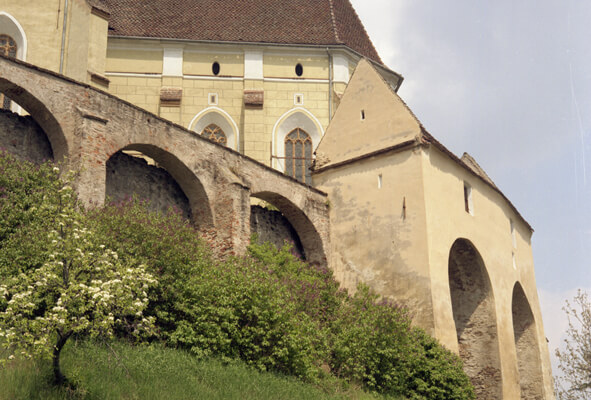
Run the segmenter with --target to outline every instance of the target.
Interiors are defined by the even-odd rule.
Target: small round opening
[[[303,74],[303,67],[302,65],[298,63],[295,68],[295,72],[297,76],[302,76]]]
[[[212,64],[212,70],[213,74],[217,76],[220,72],[220,65],[217,61]]]

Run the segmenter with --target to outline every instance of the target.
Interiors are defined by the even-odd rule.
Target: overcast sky
[[[578,0],[446,0],[351,0],[385,64],[405,78],[399,93],[431,133],[457,155],[467,152],[471,154],[535,229],[532,241],[538,289],[541,301],[545,328],[551,354],[560,343],[567,322],[561,309],[566,298],[572,298],[578,287],[591,291],[591,82],[591,2]]]

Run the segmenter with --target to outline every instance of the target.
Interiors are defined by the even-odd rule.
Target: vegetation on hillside
[[[407,312],[396,305],[378,298],[371,290],[361,285],[353,297],[341,290],[328,269],[307,264],[294,257],[287,246],[278,251],[272,246],[253,242],[246,255],[218,261],[190,225],[176,213],[159,214],[147,211],[141,202],[132,200],[86,211],[79,204],[75,211],[78,223],[92,233],[92,244],[112,250],[121,265],[142,266],[158,282],[147,291],[147,305],[143,311],[144,319],[154,321],[155,333],[142,341],[157,342],[188,351],[196,360],[217,357],[224,361],[239,359],[260,371],[273,371],[318,384],[334,379],[340,379],[362,387],[368,391],[416,399],[474,399],[473,389],[459,359],[420,329],[412,327]],[[47,203],[60,198],[59,191],[63,186],[52,165],[33,166],[2,154],[0,164],[0,282],[9,279],[19,280],[47,264],[53,251],[51,233],[61,217],[47,212]],[[13,328],[8,305],[15,298],[13,293],[5,290],[0,301],[0,333]],[[41,301],[34,304],[22,317],[29,322],[44,314],[53,304]],[[134,323],[113,324],[119,337],[132,338]],[[123,321],[130,321],[129,314],[122,313]]]

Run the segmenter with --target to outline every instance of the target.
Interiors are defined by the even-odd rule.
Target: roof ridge
[[[341,42],[338,31],[336,22],[336,18],[334,10],[333,0],[328,0],[329,4],[329,7],[331,15],[332,24],[335,37],[335,39],[337,43],[341,43]]]

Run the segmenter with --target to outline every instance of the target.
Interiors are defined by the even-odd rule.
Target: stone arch
[[[230,115],[225,111],[218,107],[208,107],[197,114],[191,121],[188,128],[189,129],[198,133],[199,135],[209,125],[214,124],[220,127],[225,133],[227,140],[226,146],[234,150],[239,151],[239,130],[237,125]]]
[[[17,53],[16,58],[21,60],[26,61],[27,52],[27,48],[28,44],[26,35],[24,30],[18,21],[11,15],[3,11],[0,11],[0,35],[5,34],[13,38],[17,45]]]
[[[285,153],[285,149],[284,144],[286,136],[295,129],[299,128],[305,131],[312,138],[312,147],[313,153],[320,141],[324,133],[322,126],[317,118],[309,111],[302,107],[296,107],[283,114],[277,121],[274,126],[272,140],[272,149],[275,156],[273,167],[283,172],[285,171],[285,165],[284,161]]]
[[[6,95],[14,102],[28,113],[42,129],[50,143],[54,160],[59,162],[69,156],[69,146],[62,127],[53,114],[43,102],[25,89],[4,78],[0,77],[0,91]]]
[[[521,399],[534,400],[541,400],[544,398],[543,389],[544,385],[539,350],[539,345],[535,320],[531,308],[524,291],[520,283],[516,282],[513,289],[512,300],[512,317],[517,359],[520,380],[521,395]]]
[[[298,206],[288,199],[279,194],[267,191],[252,193],[253,197],[263,200],[277,208],[287,220],[294,230],[301,244],[302,253],[302,258],[309,262],[322,265],[326,265],[326,256],[321,236],[311,220],[308,217]]]
[[[130,144],[121,150],[123,151],[138,152],[152,160],[169,174],[180,189],[187,200],[189,208],[189,215],[192,222],[200,229],[208,229],[213,226],[214,220],[209,196],[204,186],[194,172],[189,169],[184,163],[173,154],[154,145],[153,144]],[[109,182],[109,176],[107,172],[106,192],[109,193],[109,185],[113,182]],[[110,160],[115,156],[119,157],[120,151],[110,156]],[[109,166],[109,160],[107,162],[107,169]],[[133,193],[125,193],[129,196]]]
[[[476,248],[469,240],[460,238],[453,243],[449,254],[448,271],[453,314],[458,340],[459,354],[464,363],[464,369],[470,378],[475,388],[477,398],[490,400],[502,398],[502,382],[499,347],[494,297],[490,280],[483,260]]]

